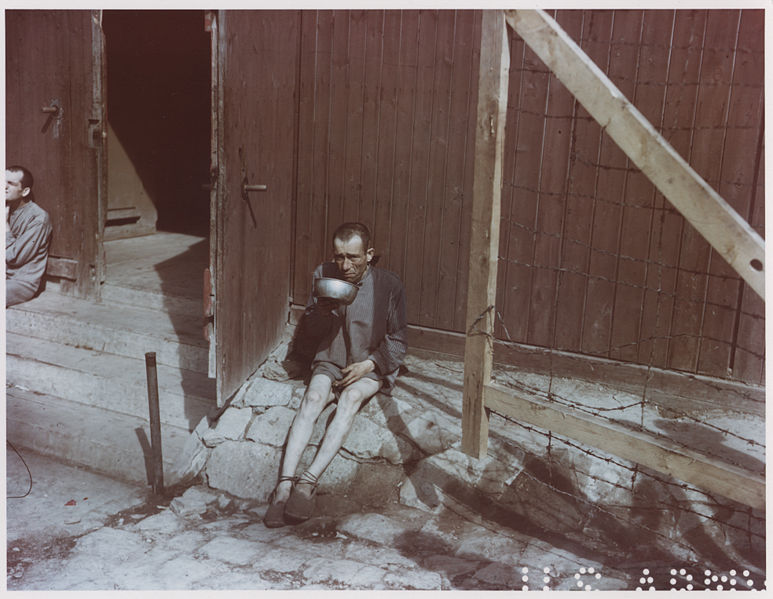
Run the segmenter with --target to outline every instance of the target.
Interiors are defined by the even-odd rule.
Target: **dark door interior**
[[[205,30],[204,11],[174,10],[104,10],[103,25],[106,39],[109,139],[108,225],[106,235],[109,240],[112,227],[123,227],[123,231],[145,234],[156,230],[207,236],[209,229],[209,193],[205,186],[209,180],[210,140],[210,33]]]

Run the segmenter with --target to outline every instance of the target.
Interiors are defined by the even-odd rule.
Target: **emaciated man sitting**
[[[284,453],[279,480],[264,518],[267,528],[307,520],[313,512],[314,496],[319,478],[342,446],[361,405],[378,392],[390,393],[405,355],[406,307],[404,286],[396,275],[373,265],[375,251],[370,245],[371,237],[367,227],[359,223],[343,223],[332,235],[334,261],[320,264],[313,273],[314,280],[324,277],[342,279],[357,286],[357,293],[351,304],[343,305],[329,299],[312,297],[306,309],[303,321],[311,322],[321,341],[311,364],[311,379],[290,429]],[[309,442],[317,419],[323,409],[338,396],[335,412],[312,463],[297,477],[296,472],[302,455]]]

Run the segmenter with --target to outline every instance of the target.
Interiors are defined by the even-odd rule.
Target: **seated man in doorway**
[[[361,405],[378,392],[390,393],[405,355],[406,311],[404,286],[396,275],[373,265],[375,251],[370,245],[370,232],[361,223],[344,223],[333,233],[334,262],[326,262],[317,267],[313,275],[315,280],[321,277],[339,278],[354,284],[360,289],[350,305],[337,305],[333,300],[311,299],[303,319],[313,319],[315,329],[324,331],[312,363],[311,379],[289,432],[282,463],[280,477],[264,519],[266,527],[278,527],[288,522],[299,522],[308,519],[312,514],[317,481],[342,446]],[[328,403],[337,397],[338,401],[334,416],[326,431],[313,461],[299,477],[295,475],[302,455],[310,440],[316,420]]]
[[[6,168],[6,307],[24,302],[35,296],[39,289],[46,267],[52,228],[48,213],[35,203],[32,194],[33,177],[29,170],[21,166],[11,166]]]

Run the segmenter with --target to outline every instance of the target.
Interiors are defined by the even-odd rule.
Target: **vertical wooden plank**
[[[509,59],[508,40],[503,11],[484,11],[482,20],[477,123],[475,142],[475,166],[471,231],[470,270],[468,282],[467,309],[467,334],[465,346],[465,364],[462,435],[462,451],[474,457],[481,458],[487,454],[488,423],[485,411],[484,388],[490,381],[493,352],[493,308],[496,298],[496,282],[504,135],[507,103]]]
[[[503,173],[503,183],[500,212],[500,244],[499,251],[497,297],[496,301],[497,309],[502,317],[495,322],[495,336],[501,339],[510,339],[510,327],[520,320],[516,318],[511,318],[509,303],[518,290],[516,285],[510,279],[511,273],[514,277],[518,267],[511,258],[511,239],[510,229],[516,204],[515,197],[519,194],[514,183],[518,151],[517,146],[520,127],[521,106],[523,102],[524,70],[524,54],[527,47],[521,38],[510,27],[507,28],[510,67],[508,77],[508,95],[506,132],[504,144]]]
[[[755,19],[746,11],[733,11],[720,24],[726,32],[725,38],[730,44],[722,55],[731,66],[725,71],[729,82],[727,114],[723,117],[724,139],[720,156],[718,192],[733,208],[748,221],[750,216],[750,208],[754,195],[754,183],[757,166],[750,149],[759,147],[759,130],[756,124],[762,122],[764,100],[761,87],[764,80],[764,69],[761,47],[754,53],[754,46],[760,44],[763,37],[764,24],[761,11],[757,11],[759,17]],[[744,284],[731,266],[713,251],[698,363],[698,372],[714,376],[726,377],[731,374],[732,351],[738,310],[742,301],[741,288]]]
[[[318,223],[320,242],[323,247],[321,256],[329,255],[330,237],[335,227],[345,221],[344,214],[345,199],[347,192],[346,166],[347,154],[347,120],[349,101],[348,71],[349,67],[349,10],[336,10],[331,13],[330,21],[326,21],[332,40],[332,55],[329,67],[331,72],[330,77],[331,98],[328,114],[320,114],[318,118],[327,120],[329,124],[329,143],[326,151],[328,171],[327,183],[326,212]]]
[[[621,208],[617,254],[616,281],[611,329],[611,340],[610,357],[622,360],[635,360],[638,354],[639,326],[643,309],[644,286],[646,278],[646,258],[648,250],[653,184],[630,163],[625,172],[624,194],[620,196]],[[648,53],[649,46],[664,47],[662,38],[653,40],[647,38],[655,28],[646,21],[649,11],[616,11],[616,27],[614,53],[622,46],[626,60],[614,62],[613,79],[621,90],[641,112],[643,106],[647,111],[648,120],[655,119],[655,123],[659,122],[662,99],[662,87],[655,82],[661,81],[667,63],[661,61],[656,64]],[[669,29],[658,29],[661,35],[669,35]],[[653,93],[655,97],[651,101],[647,94]]]
[[[298,136],[298,167],[296,185],[295,238],[296,242],[293,278],[293,302],[305,305],[310,293],[310,271],[313,254],[311,240],[315,221],[312,213],[314,189],[313,184],[313,170],[307,166],[313,162],[315,121],[314,116],[315,100],[314,89],[316,57],[316,33],[319,16],[319,11],[301,11],[301,33],[300,62]]]
[[[733,378],[753,384],[765,384],[765,302],[747,287],[743,291],[742,301],[739,307],[738,328],[733,356]],[[763,237],[765,226],[765,178],[764,121],[755,114],[759,109],[755,100],[762,97],[760,87],[762,78],[758,76],[754,85],[746,85],[748,104],[733,111],[733,115],[740,120],[737,124],[745,123],[757,130],[758,137],[755,147],[755,169],[754,178],[748,179],[750,189],[744,185],[738,192],[746,191],[751,199],[747,217],[752,227]],[[752,73],[762,68],[764,52],[764,16],[758,11],[744,11],[742,18],[742,32],[739,38],[739,72],[746,74],[749,70],[749,77],[753,78]]]
[[[532,277],[530,321],[528,343],[545,347],[552,347],[555,327],[556,290],[561,256],[561,246],[564,224],[564,197],[566,185],[566,170],[569,157],[571,121],[574,98],[552,73],[547,82],[548,94],[544,110],[545,116],[539,180],[539,192],[535,223],[535,231],[532,265]]]
[[[377,253],[382,256],[380,266],[401,274],[391,260],[391,216],[394,197],[396,150],[397,105],[400,92],[398,88],[398,80],[400,53],[400,28],[401,12],[394,10],[385,10],[381,26],[381,33],[383,40],[383,49],[379,67],[381,74],[379,87],[376,91],[380,104],[377,136],[379,141],[378,146],[376,187],[374,196],[375,204],[372,232]]]
[[[464,221],[462,216],[465,199],[465,165],[472,155],[471,149],[472,139],[468,136],[471,111],[474,107],[474,97],[471,92],[471,77],[473,64],[475,24],[473,11],[457,11],[453,53],[453,68],[450,91],[449,125],[447,149],[447,163],[444,181],[444,201],[442,207],[442,224],[438,264],[439,278],[436,288],[436,326],[441,329],[453,330],[459,318],[464,316],[464,301],[459,300],[463,293],[460,281],[460,245]]]
[[[313,132],[312,154],[303,164],[303,168],[310,169],[311,182],[310,215],[312,226],[308,252],[308,261],[305,273],[307,285],[310,285],[312,271],[322,261],[330,258],[331,246],[328,229],[323,226],[329,213],[330,188],[329,149],[331,145],[331,125],[329,114],[332,108],[331,80],[332,38],[334,31],[334,11],[319,11],[315,31],[315,40],[312,119],[311,128]]]
[[[379,145],[387,140],[382,139],[379,133],[381,94],[381,71],[383,44],[383,11],[370,10],[365,13],[364,27],[365,31],[364,50],[364,70],[363,74],[361,163],[360,178],[360,198],[357,219],[372,229],[375,217],[376,188]]]
[[[422,325],[431,325],[431,321],[422,317],[421,309],[422,267],[424,263],[423,252],[427,205],[427,179],[429,170],[433,91],[433,75],[435,67],[435,45],[438,16],[437,11],[427,11],[421,10],[419,14],[418,55],[418,74],[412,134],[413,145],[411,158],[412,166],[409,195],[410,209],[406,231],[405,270],[405,282],[407,293],[407,310],[409,322]]]
[[[469,101],[467,113],[467,125],[465,162],[463,170],[464,174],[463,184],[465,201],[462,206],[459,249],[459,254],[457,262],[457,289],[454,330],[462,333],[465,329],[470,249],[470,231],[466,224],[472,220],[472,205],[474,173],[474,144],[477,121],[478,82],[479,76],[482,11],[472,11],[472,18],[473,22],[471,68],[468,86]]]
[[[668,332],[661,332],[668,320],[662,312],[663,267],[662,262],[656,252],[663,239],[657,238],[659,221],[664,215],[663,199],[650,182],[638,171],[629,175],[632,179],[629,192],[636,197],[636,209],[627,209],[624,216],[623,249],[629,236],[647,235],[643,242],[634,243],[625,251],[636,252],[635,257],[644,261],[643,288],[638,299],[641,303],[638,325],[638,336],[636,345],[621,352],[630,361],[656,365],[656,345],[660,340],[656,337],[665,337]],[[669,61],[675,14],[673,10],[645,11],[639,74],[637,85],[637,107],[648,120],[663,134],[665,108],[664,103],[668,89]],[[626,277],[626,270],[621,269],[621,277]],[[642,227],[643,221],[648,223],[646,228]]]
[[[409,266],[406,253],[408,224],[410,216],[410,206],[409,197],[414,164],[412,151],[413,147],[413,123],[418,81],[418,53],[419,15],[418,11],[400,11],[399,32],[399,55],[396,86],[397,98],[396,110],[395,143],[394,188],[390,217],[389,265],[391,269],[400,274],[406,283]],[[414,287],[408,287],[406,291],[409,299],[413,292]]]
[[[556,326],[554,348],[572,351],[580,351],[585,310],[584,298],[588,280],[586,268],[589,259],[591,226],[593,217],[596,177],[596,168],[601,132],[596,124],[579,104],[575,102],[572,130],[572,159],[567,168],[566,212],[567,216],[564,225],[561,261],[563,270],[557,305]],[[588,11],[565,11],[559,14],[561,25],[587,53],[587,41],[590,16]]]
[[[448,133],[450,116],[451,82],[454,60],[455,11],[442,10],[437,12],[437,24],[434,57],[435,64],[431,78],[432,94],[427,171],[425,199],[426,205],[422,245],[420,319],[429,326],[437,327],[438,311],[443,309],[437,303],[437,294],[440,278],[439,270],[443,209],[446,202],[447,161],[449,149]],[[445,300],[444,305],[450,307],[450,303]]]
[[[522,54],[520,78],[521,95],[517,107],[519,115],[514,128],[514,170],[508,185],[514,191],[510,202],[508,228],[503,232],[509,237],[504,271],[506,284],[504,309],[509,336],[515,341],[527,342],[531,321],[531,292],[538,203],[538,193],[544,129],[544,111],[546,102],[549,73],[545,66],[529,48],[525,47]]]
[[[657,216],[654,220],[649,253],[650,259],[656,266],[648,271],[648,287],[656,291],[647,291],[642,328],[643,343],[640,349],[640,361],[665,369],[669,366],[675,312],[679,257],[685,221],[659,192],[655,194],[655,208]],[[672,38],[669,45],[670,61],[666,82],[667,87],[662,119],[662,134],[680,155],[689,160],[692,136],[692,129],[699,84],[703,35],[706,15],[705,11],[676,10],[674,14]]]
[[[342,220],[355,222],[359,217],[362,194],[362,170],[363,162],[362,155],[363,145],[365,60],[367,29],[367,10],[352,10],[349,14],[349,26],[347,78],[348,89],[347,106],[344,198]],[[332,231],[338,223],[328,218],[328,228]]]
[[[735,35],[728,39],[728,31],[721,26],[721,21],[729,17],[728,11],[707,11],[707,16],[700,75],[689,159],[690,165],[715,189],[719,179],[719,166],[718,159],[722,151],[723,132],[722,127],[726,110],[727,90],[730,74],[724,55],[733,44]],[[672,341],[669,367],[680,370],[697,371],[700,338],[706,300],[711,254],[711,247],[692,226],[686,223],[682,237],[682,244],[679,261],[680,270],[677,287],[677,297],[672,328]]]
[[[581,351],[593,355],[607,355],[609,347],[612,305],[614,291],[615,261],[614,255],[618,240],[619,205],[615,203],[622,189],[622,171],[626,163],[624,155],[610,138],[602,134],[599,143],[598,155],[593,159],[596,165],[591,223],[590,251],[585,269],[588,274],[588,283],[586,288]],[[614,23],[612,11],[594,11],[590,14],[588,33],[583,49],[602,71],[609,71],[612,60],[609,40],[613,36]]]

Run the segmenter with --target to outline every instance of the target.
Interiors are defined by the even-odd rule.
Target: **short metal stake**
[[[151,447],[151,483],[153,494],[160,495],[163,491],[163,465],[158,387],[156,363],[156,356],[155,352],[149,352],[145,354],[148,392],[150,425]]]

